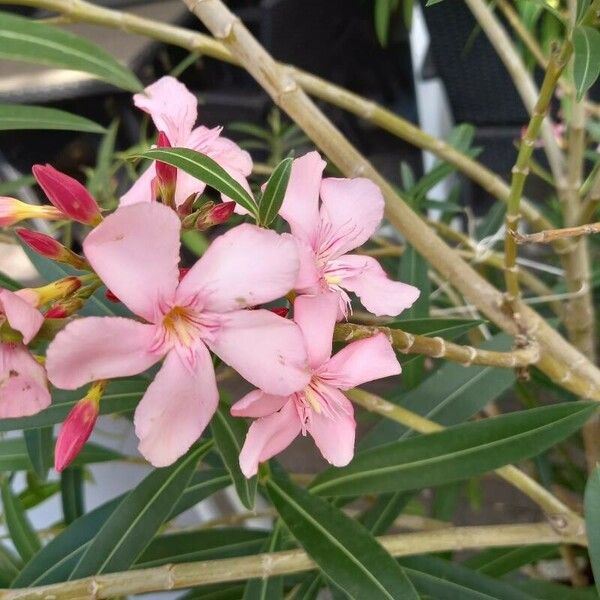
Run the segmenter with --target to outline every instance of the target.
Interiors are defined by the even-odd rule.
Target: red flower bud
[[[34,205],[22,202],[16,199],[8,197],[0,197],[0,227],[9,227],[23,220],[35,218],[55,220],[66,218],[63,214],[53,206],[46,206]]]
[[[46,319],[63,319],[72,315],[84,306],[84,302],[79,298],[70,298],[53,305],[48,310],[45,314]]]
[[[190,268],[180,267],[179,270],[179,281],[181,281],[187,274],[191,269]]]
[[[268,309],[268,310],[281,317],[285,318],[287,317],[289,313],[289,309],[285,307],[273,307]]]
[[[78,455],[89,438],[92,432],[99,413],[99,403],[107,382],[96,382],[90,389],[86,397],[79,401],[69,413],[60,430],[55,447],[55,468],[59,473],[69,466]]]
[[[105,292],[105,298],[111,302],[116,303],[120,303],[120,299],[109,289],[108,288]]]
[[[97,225],[102,219],[99,208],[95,200],[81,183],[48,165],[34,165],[32,171],[38,183],[54,206],[70,218],[76,221],[93,226]]]
[[[18,228],[16,232],[20,239],[25,243],[33,250],[39,254],[47,258],[70,265],[79,270],[89,269],[89,265],[86,260],[65,247],[52,237],[42,233],[23,228]]]
[[[204,204],[199,211],[199,215],[195,222],[195,228],[202,231],[207,229],[213,226],[221,224],[225,222],[230,218],[234,211],[236,203],[232,201],[224,202],[214,205],[213,202]]]
[[[157,187],[164,203],[171,206],[173,203],[177,178],[177,168],[161,161],[156,161],[155,168],[158,182]],[[158,136],[157,143],[157,148],[170,148],[171,144],[166,134],[161,131]]]

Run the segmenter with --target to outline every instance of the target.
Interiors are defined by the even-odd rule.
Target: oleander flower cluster
[[[146,373],[150,382],[135,411],[134,424],[141,454],[155,467],[168,465],[187,452],[203,433],[220,403],[214,365],[226,364],[255,388],[231,406],[232,416],[253,419],[240,455],[240,466],[247,478],[255,475],[259,464],[281,452],[299,435],[310,435],[325,459],[338,467],[350,462],[354,453],[355,423],[352,405],[343,392],[364,383],[400,373],[400,366],[388,339],[381,334],[345,345],[333,355],[332,344],[335,324],[351,314],[351,293],[374,315],[396,316],[414,303],[420,292],[411,285],[391,280],[375,259],[353,252],[373,235],[382,221],[384,203],[380,190],[370,180],[324,177],[325,163],[316,151],[294,159],[278,214],[286,225],[282,233],[251,222],[251,216],[224,193],[218,202],[199,203],[207,183],[165,162],[153,162],[123,197],[113,214],[105,214],[82,184],[48,165],[36,165],[32,172],[52,205],[34,206],[12,198],[0,198],[0,226],[11,227],[29,219],[71,220],[87,227],[80,255],[32,227],[15,229],[24,244],[45,257],[71,266],[77,274],[40,287],[12,291],[0,288],[0,418],[30,416],[50,406],[52,389],[73,390],[89,386],[62,425],[56,445],[55,467],[62,471],[76,456],[94,429],[106,384],[112,380]],[[250,154],[222,135],[222,129],[197,126],[197,100],[179,81],[166,76],[133,97],[136,106],[149,114],[156,128],[158,148],[188,148],[210,158],[249,194]],[[207,229],[221,225],[204,254],[192,265],[182,262],[181,235],[185,228]],[[107,298],[121,305],[120,316],[82,316],[81,311],[100,288]],[[235,211],[241,223],[231,227],[223,225]]]

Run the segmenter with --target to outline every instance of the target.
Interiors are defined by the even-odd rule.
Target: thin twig
[[[547,230],[530,234],[523,234],[513,231],[511,233],[517,244],[532,243],[549,243],[556,239],[577,237],[591,234],[600,233],[600,222],[599,222],[569,227]]]

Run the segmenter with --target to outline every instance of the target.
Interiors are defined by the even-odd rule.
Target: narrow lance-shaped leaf
[[[4,519],[11,539],[18,553],[25,562],[29,561],[41,547],[40,541],[18,499],[14,495],[7,480],[3,479],[0,485]]]
[[[49,469],[53,463],[54,449],[53,426],[48,426],[40,428],[24,431],[24,438],[28,455],[34,470],[41,479],[45,481]]]
[[[241,502],[250,510],[253,508],[257,484],[257,477],[247,479],[241,471],[239,464],[239,457],[247,431],[247,426],[243,419],[237,419],[229,416],[227,404],[221,403],[211,421],[211,428],[216,445],[227,469],[230,474]]]
[[[62,472],[60,485],[63,514],[64,525],[68,525],[84,514],[83,493],[83,470],[79,467],[69,467]]]
[[[100,125],[86,118],[64,111],[52,108],[28,105],[0,104],[0,130],[64,130],[97,133],[104,133],[105,129]]]
[[[124,494],[81,516],[45,546],[25,567],[12,584],[12,587],[23,587],[49,584],[67,580],[94,537],[110,516],[128,495]],[[232,483],[229,477],[224,471],[211,469],[194,474],[190,483],[183,494],[175,504],[167,520],[175,517],[217,491]]]
[[[24,61],[86,72],[123,89],[135,92],[142,90],[142,85],[134,74],[101,48],[85,39],[74,34],[55,27],[5,12],[0,12],[0,57],[7,59]]]
[[[289,181],[293,160],[292,158],[286,158],[277,165],[267,183],[259,203],[259,224],[267,227],[275,220],[283,202]]]
[[[586,486],[584,500],[586,527],[588,542],[588,549],[597,590],[600,595],[600,466],[597,466],[590,475]]]
[[[526,459],[536,455],[576,432],[597,409],[597,404],[588,402],[571,402],[512,413],[476,422],[465,423],[439,432],[405,439],[358,453],[351,464],[346,467],[327,470],[318,475],[311,487],[314,492],[321,495],[333,495],[352,496],[364,494],[405,491],[457,481],[490,471],[510,463]]]
[[[141,157],[160,161],[179,168],[238,203],[252,215],[257,217],[257,207],[256,203],[250,194],[217,163],[209,157],[196,151],[185,148],[156,148],[144,152]]]
[[[577,95],[577,99],[581,100],[586,91],[594,84],[600,74],[600,32],[590,27],[582,26],[577,26],[573,33],[574,58],[573,69],[573,74]]]
[[[107,520],[86,550],[71,574],[70,579],[75,579],[91,575],[128,569],[143,551],[170,514],[173,506],[183,494],[201,457],[210,449],[212,442],[208,441],[201,444],[171,466],[153,471],[135,488],[129,493]]]
[[[335,507],[294,485],[282,472],[266,481],[266,487],[273,504],[284,522],[295,537],[327,576],[353,598],[375,600],[415,600],[419,597],[403,570],[364,527]]]

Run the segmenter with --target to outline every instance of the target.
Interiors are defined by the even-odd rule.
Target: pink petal
[[[195,178],[184,171],[177,169],[177,181],[175,191],[175,205],[178,207],[182,206],[191,194],[195,195],[204,192],[206,185],[205,183]]]
[[[367,382],[401,373],[401,367],[389,341],[383,332],[371,337],[350,343],[331,358],[319,371],[318,376],[332,386],[346,390],[350,389]]]
[[[354,450],[356,425],[353,415],[353,407],[350,401],[337,389],[327,386],[327,395],[329,399],[329,409],[335,412],[331,415],[325,412],[317,413],[313,410],[306,428],[313,438],[323,457],[331,464],[339,467],[347,465],[353,458]]]
[[[241,470],[248,479],[257,473],[259,462],[264,462],[284,450],[297,436],[301,430],[301,423],[293,400],[289,400],[280,411],[258,419],[250,427],[239,458]]]
[[[327,293],[314,296],[298,296],[294,303],[294,320],[302,331],[308,355],[309,365],[312,369],[317,369],[331,357],[333,332],[338,312],[338,295],[334,293]]]
[[[31,416],[48,407],[52,401],[47,385],[46,375],[43,367],[39,364],[22,344],[8,344],[0,343],[0,418],[9,418]]]
[[[89,382],[139,374],[160,360],[161,356],[150,352],[155,336],[156,328],[152,325],[143,324],[129,319],[118,317],[87,317],[72,322],[59,332],[48,348],[46,363],[49,379],[57,387],[64,389],[76,389]]]
[[[155,201],[155,198],[152,183],[156,175],[155,163],[153,161],[149,167],[145,170],[133,184],[131,188],[120,198],[120,205],[121,207],[139,203],[150,202]]]
[[[376,230],[383,217],[384,201],[380,189],[370,180],[363,178],[348,179],[328,178],[323,180],[320,189],[322,204],[320,213],[323,226],[323,234],[320,241],[320,255],[332,258],[338,257],[364,244]]]
[[[213,340],[206,340],[211,349],[226,363],[252,384],[270,394],[286,396],[304,388],[310,380],[306,352],[301,331],[293,322],[278,316],[267,310],[247,310],[227,313],[222,316],[220,325]]]
[[[173,210],[159,203],[155,202],[122,207],[108,217],[86,237],[83,245],[86,256],[96,272],[108,288],[133,312],[149,321],[154,321],[160,312],[161,305],[173,299],[179,278],[180,221]]]
[[[182,281],[177,294],[178,302],[186,302],[196,297],[207,311],[221,312],[259,305],[280,298],[293,288],[298,272],[299,264],[296,245],[290,234],[280,235],[274,231],[262,229],[250,224],[243,224],[232,229],[216,239]]]
[[[200,126],[192,131],[192,133],[187,143],[190,148],[195,149],[209,156],[228,172],[235,171],[246,177],[251,174],[253,163],[249,153],[239,147],[236,143],[229,139],[220,135],[222,128],[207,129],[206,127]],[[213,134],[218,130],[216,135]]]
[[[356,294],[360,299],[364,307],[370,312],[378,316],[395,316],[411,306],[418,299],[420,292],[417,288],[411,285],[391,280],[379,264],[373,257],[354,255],[346,255],[333,262],[346,271],[341,281],[340,286]]]
[[[218,402],[218,394],[213,366],[206,346],[199,345],[196,350],[196,366],[193,373],[183,364],[175,352],[169,352],[160,370],[137,407],[134,421],[136,433],[140,441],[139,450],[150,463],[157,467],[162,467],[170,464],[185,453],[200,436],[208,424],[216,409]]]
[[[284,404],[288,401],[289,396],[278,396],[266,394],[261,390],[253,390],[247,394],[233,405],[230,412],[233,416],[240,417],[248,417],[257,418],[269,415],[281,409]]]
[[[25,300],[18,295],[8,290],[0,288],[0,313],[5,315],[10,327],[20,332],[23,336],[23,340],[25,344],[29,343],[38,332],[42,324],[44,319],[42,315],[38,310],[34,308]]]
[[[307,243],[314,248],[317,238],[320,221],[318,208],[319,198],[319,189],[321,184],[322,174],[326,164],[317,152],[313,151],[293,161],[291,173],[283,204],[280,210],[280,214],[289,224],[293,235]]]
[[[305,242],[295,237],[297,244],[298,253],[300,264],[298,275],[295,285],[295,289],[302,294],[316,294],[320,292],[321,288],[321,274],[317,262],[317,258],[313,249]]]
[[[151,85],[145,88],[144,93],[134,94],[134,105],[150,115],[157,129],[166,133],[168,137],[172,147],[182,145],[192,130],[197,118],[197,99],[184,85],[171,76],[164,76]]]

